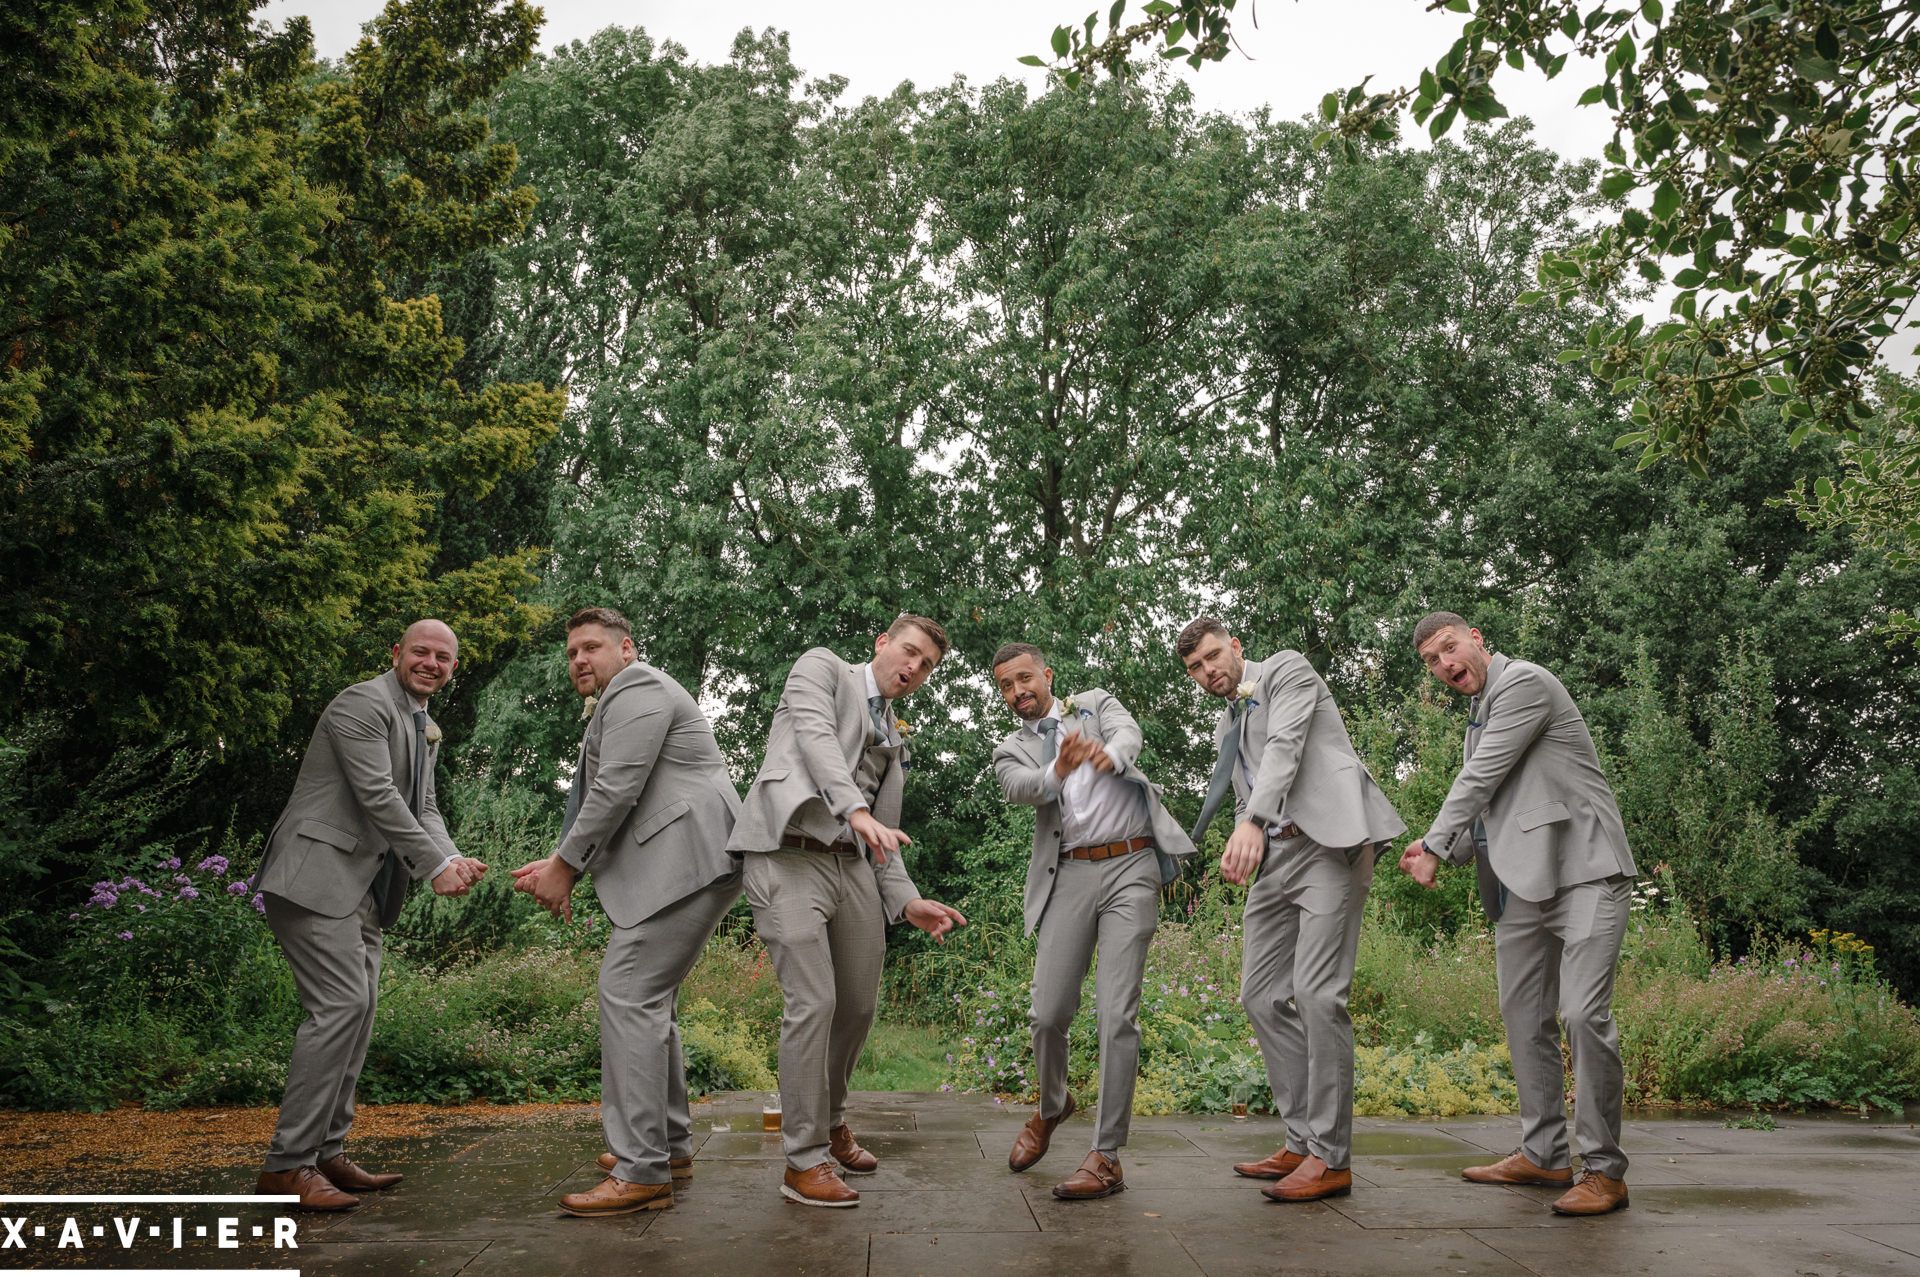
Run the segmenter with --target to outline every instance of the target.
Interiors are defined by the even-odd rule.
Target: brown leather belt
[[[779,845],[781,849],[822,852],[853,855],[859,854],[860,848],[855,842],[849,839],[828,843],[802,835],[788,835],[782,838]]]
[[[1097,861],[1145,850],[1153,845],[1152,837],[1142,836],[1133,839],[1098,845],[1067,848],[1061,854],[1062,859]]]
[[[1296,837],[1302,832],[1293,821],[1288,821],[1280,826],[1276,837],[1284,839]]]

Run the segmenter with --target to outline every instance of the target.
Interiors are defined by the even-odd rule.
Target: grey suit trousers
[[[1627,922],[1632,879],[1625,875],[1563,887],[1550,901],[1534,903],[1508,893],[1504,912],[1494,926],[1501,1012],[1507,1031],[1522,1120],[1522,1147],[1528,1158],[1542,1168],[1558,1169],[1570,1166],[1559,1028],[1556,1018],[1564,1019],[1574,1070],[1576,1094],[1576,1131],[1585,1168],[1613,1178],[1624,1178],[1628,1161],[1620,1146],[1624,1076],[1611,1004],[1615,973]]]
[[[263,896],[267,921],[291,967],[300,1001],[308,1016],[298,1028],[275,1132],[263,1168],[271,1173],[317,1163],[341,1152],[354,1117],[354,1090],[365,1059],[374,1023],[383,942],[373,894],[370,890],[353,915],[333,919],[270,893]]]
[[[1137,1073],[1140,1038],[1138,1016],[1144,967],[1157,920],[1161,878],[1158,858],[1148,850],[1098,861],[1060,860],[1055,883],[1039,923],[1030,1021],[1041,1116],[1056,1117],[1064,1111],[1067,1099],[1068,1029],[1079,1007],[1083,982],[1098,950],[1094,990],[1100,1066],[1099,1100],[1092,1147],[1112,1154],[1127,1143]]]
[[[599,983],[602,1049],[602,1118],[607,1147],[619,1161],[612,1174],[631,1183],[670,1183],[670,1158],[691,1156],[692,1135],[686,1077],[675,1015],[678,989],[697,961],[708,938],[740,892],[738,876],[730,876],[664,908],[633,927],[614,927],[602,965]]]
[[[885,949],[885,915],[873,868],[862,855],[819,851],[780,851],[746,854],[743,881],[758,929],[780,981],[784,1002],[778,1061],[785,1155],[789,1169],[806,1170],[829,1160],[830,1129],[844,1123],[848,1084],[873,1022]]]
[[[1262,1052],[1276,1104],[1287,1126],[1287,1147],[1298,1154],[1319,1156],[1334,1170],[1348,1169],[1351,1153],[1354,1047],[1348,1007],[1366,898],[1372,879],[1375,851],[1371,844],[1342,849],[1326,848],[1304,835],[1283,839],[1270,838],[1260,875],[1248,894],[1243,923],[1242,1001]]]

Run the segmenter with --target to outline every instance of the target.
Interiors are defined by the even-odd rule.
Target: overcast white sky
[[[699,61],[722,61],[740,29],[773,27],[789,31],[796,64],[811,75],[841,74],[848,78],[850,99],[887,93],[904,79],[929,88],[960,74],[976,84],[1011,75],[1041,85],[1044,72],[1016,63],[1022,53],[1044,53],[1053,25],[1082,20],[1096,5],[1105,17],[1105,0],[975,0],[934,4],[919,0],[627,0],[549,0],[541,41],[543,50],[584,38],[609,25],[637,26],[681,44]],[[1413,82],[1456,38],[1463,15],[1427,12],[1426,0],[1242,0],[1237,36],[1247,54],[1191,72],[1180,63],[1202,107],[1240,113],[1268,103],[1283,117],[1311,112],[1325,92],[1374,76],[1374,87],[1389,88]],[[1612,128],[1606,111],[1573,108],[1578,96],[1597,77],[1572,64],[1552,83],[1533,72],[1505,72],[1498,86],[1511,111],[1534,119],[1541,141],[1570,157],[1597,157]],[[383,7],[381,0],[267,0],[262,16],[277,22],[299,12],[310,17],[320,54],[337,58],[357,40],[360,26]],[[1141,0],[1129,0],[1128,13],[1138,16]]]

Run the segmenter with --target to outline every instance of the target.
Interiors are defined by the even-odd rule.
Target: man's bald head
[[[415,622],[408,627],[394,647],[392,655],[393,666],[404,688],[414,696],[424,699],[441,689],[450,679],[458,663],[458,641],[450,627],[438,619],[427,618]]]

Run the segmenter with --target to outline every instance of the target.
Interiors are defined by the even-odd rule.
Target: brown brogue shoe
[[[1053,1196],[1063,1200],[1089,1200],[1107,1197],[1124,1190],[1125,1186],[1121,1166],[1117,1158],[1109,1158],[1096,1150],[1089,1153],[1079,1169],[1067,1179],[1053,1188]]]
[[[1244,1177],[1265,1180],[1277,1180],[1285,1178],[1306,1159],[1306,1155],[1282,1147],[1268,1158],[1255,1162],[1234,1164],[1232,1169],[1236,1174]]]
[[[873,1174],[877,1168],[879,1159],[858,1144],[848,1125],[843,1123],[830,1129],[829,1153],[839,1165],[843,1174]]]
[[[1017,1136],[1008,1159],[1010,1170],[1017,1173],[1025,1171],[1040,1160],[1048,1150],[1052,1133],[1059,1124],[1072,1116],[1077,1108],[1073,1097],[1069,1092],[1064,1110],[1054,1118],[1044,1118],[1037,1110],[1027,1121]]]
[[[781,1190],[782,1196],[791,1201],[808,1206],[835,1208],[856,1207],[859,1203],[859,1194],[843,1182],[832,1161],[819,1164],[805,1171],[786,1170]]]
[[[564,1195],[559,1202],[561,1212],[578,1217],[618,1216],[645,1211],[667,1210],[673,1206],[671,1183],[645,1184],[626,1181],[610,1175],[591,1190]]]
[[[382,1191],[393,1187],[404,1179],[403,1173],[372,1173],[352,1162],[345,1154],[341,1153],[319,1162],[317,1168],[336,1188],[349,1192]]]
[[[1583,1171],[1574,1187],[1550,1204],[1556,1214],[1572,1216],[1586,1216],[1599,1215],[1625,1208],[1629,1205],[1628,1189],[1624,1180],[1612,1178],[1594,1171]]]
[[[1570,1167],[1551,1171],[1533,1164],[1520,1149],[1494,1164],[1464,1168],[1461,1173],[1463,1178],[1476,1183],[1502,1185],[1532,1185],[1567,1188],[1574,1181]]]
[[[1263,1196],[1275,1202],[1307,1202],[1351,1194],[1352,1178],[1349,1170],[1324,1169],[1316,1175],[1303,1176],[1295,1172],[1284,1179],[1261,1190]]]
[[[690,1156],[682,1158],[672,1158],[669,1163],[671,1178],[675,1180],[691,1179],[693,1175],[693,1158]],[[605,1172],[611,1175],[618,1167],[618,1158],[611,1152],[603,1152],[596,1157],[596,1164]]]
[[[299,1209],[317,1211],[345,1211],[361,1205],[359,1199],[340,1190],[314,1166],[310,1165],[279,1172],[262,1172],[255,1191],[263,1195],[297,1195]]]

